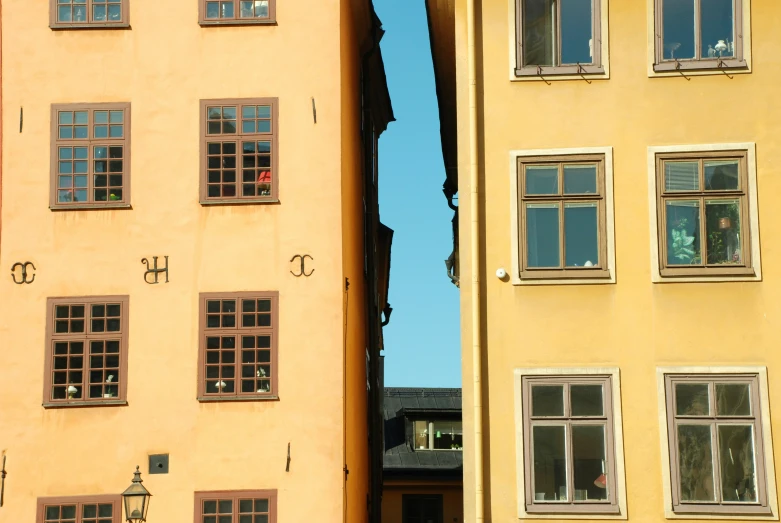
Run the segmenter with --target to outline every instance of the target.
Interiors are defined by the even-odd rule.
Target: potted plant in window
[[[670,247],[672,256],[676,259],[678,264],[699,264],[701,258],[700,253],[696,251],[693,245],[695,240],[695,236],[691,235],[687,232],[688,226],[688,220],[685,218],[680,218],[671,230],[672,243]]]

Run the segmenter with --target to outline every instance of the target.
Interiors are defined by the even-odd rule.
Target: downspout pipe
[[[470,205],[471,296],[471,324],[473,391],[473,410],[474,460],[475,523],[482,523],[484,519],[484,485],[482,380],[481,294],[480,289],[480,217],[479,196],[477,115],[475,21],[475,0],[466,0],[467,22],[468,104]]]

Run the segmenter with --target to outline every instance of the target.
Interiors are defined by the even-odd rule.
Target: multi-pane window
[[[123,402],[126,398],[127,339],[128,335],[128,296],[109,296],[105,297],[71,298],[49,298],[47,306],[47,353],[44,406],[60,406]]]
[[[610,276],[607,258],[604,155],[575,155],[567,157],[523,157],[518,160],[519,219],[521,274],[521,279],[594,278],[606,278]]]
[[[201,295],[200,363],[199,368],[199,400],[257,399],[277,397],[277,310],[278,294],[273,292],[253,293],[210,293]]]
[[[669,375],[665,376],[665,384],[673,510],[679,513],[768,513],[768,508],[764,469],[764,462],[758,379],[757,374],[735,375]]]
[[[277,200],[277,98],[272,98],[258,99],[230,100],[206,100],[201,102],[202,135],[201,174],[201,203],[247,203]]]
[[[444,420],[417,420],[413,421],[414,441],[414,447],[418,450],[462,450],[463,442],[462,422],[459,420]]]
[[[52,184],[50,206],[54,209],[97,207],[128,206],[130,199],[130,150],[130,104],[116,104],[64,105],[52,105]]]
[[[200,4],[200,24],[240,24],[263,23],[273,23],[275,19],[275,6],[276,0],[198,0]]]
[[[401,523],[444,523],[443,499],[443,495],[439,494],[418,495],[410,494],[402,494],[402,518]]]
[[[277,523],[277,494],[275,490],[267,490],[251,491],[231,491],[195,492],[195,523]]]
[[[594,74],[603,73],[601,36],[602,30],[600,13],[602,0],[516,0],[517,23],[516,32],[517,53],[516,76],[540,76],[560,74]]]
[[[655,71],[697,70],[746,67],[747,63],[744,58],[743,17],[743,0],[655,0]]]
[[[53,498],[38,498],[37,523],[119,523],[121,519],[120,495],[100,495],[96,496]]]
[[[114,26],[125,27],[129,24],[129,0],[50,0],[51,18],[50,22],[52,28],[105,28]]]
[[[542,377],[524,376],[522,380],[525,484],[526,512],[563,512],[618,513],[616,470],[614,457],[612,388],[612,378],[608,376],[586,376]]]
[[[751,240],[749,232],[749,207],[747,183],[747,164],[746,151],[728,151],[715,153],[679,153],[657,154],[657,209],[661,276],[736,275],[753,274],[751,255]]]

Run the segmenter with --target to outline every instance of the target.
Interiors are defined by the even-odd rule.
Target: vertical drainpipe
[[[476,82],[475,10],[475,0],[466,0],[467,20],[468,103],[469,148],[470,210],[471,293],[471,314],[473,397],[474,462],[475,472],[475,523],[480,523],[484,520],[483,419],[482,396],[482,361],[480,271],[480,245],[478,155]]]

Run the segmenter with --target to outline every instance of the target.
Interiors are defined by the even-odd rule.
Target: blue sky
[[[461,387],[461,367],[458,289],[447,279],[444,261],[452,251],[451,212],[442,191],[445,176],[439,137],[439,120],[424,0],[405,1],[402,10],[399,0],[374,0],[376,10],[386,32],[381,45],[396,120],[381,137],[379,143],[379,196],[381,220],[395,231],[393,241],[389,300],[394,310],[389,325],[384,328],[385,344],[385,386]]]

